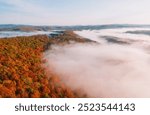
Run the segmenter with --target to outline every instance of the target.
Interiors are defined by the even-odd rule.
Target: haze
[[[86,25],[107,24],[113,24],[111,23],[120,24],[124,23],[131,24],[150,24],[150,16],[149,14],[150,10],[149,6],[150,2],[149,0],[0,0],[0,23],[3,24],[22,24],[43,25]]]
[[[44,58],[46,58],[48,62],[48,67],[49,67],[60,76],[61,80],[67,85],[74,90],[81,90],[89,97],[105,97],[124,98],[129,97],[127,98],[132,98],[139,97],[137,98],[145,97],[143,98],[150,97],[149,87],[150,87],[150,55],[149,51],[150,47],[150,36],[142,35],[144,34],[137,35],[125,33],[126,31],[130,30],[134,31],[139,29],[135,29],[130,28],[126,29],[120,29],[98,30],[90,30],[92,31],[86,30],[79,32],[75,32],[82,36],[98,42],[99,44],[88,43],[84,44],[73,44],[67,45],[63,47],[57,46],[53,46],[52,50],[51,50],[46,53]],[[147,28],[144,29],[147,30]]]

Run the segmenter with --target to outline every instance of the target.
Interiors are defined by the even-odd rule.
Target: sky
[[[111,24],[150,24],[150,0],[0,0],[0,24],[21,24],[42,25],[92,25]]]

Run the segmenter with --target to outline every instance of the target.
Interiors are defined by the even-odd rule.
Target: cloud
[[[39,23],[38,22],[47,24],[66,25],[83,25],[98,24],[127,23],[134,24],[138,23],[143,24],[141,23],[146,23],[148,24],[150,19],[149,12],[149,0],[142,1],[128,0],[124,1],[112,0],[108,1],[104,0],[73,0],[75,1],[67,0],[0,0],[0,6],[1,18],[4,13],[8,15],[6,20],[5,23],[9,23],[11,22],[11,18],[9,18],[9,15],[12,15],[14,12],[16,15],[29,17],[28,20],[30,19],[30,23],[34,23],[35,19],[34,17],[36,17],[37,24]],[[27,23],[25,19],[22,18],[22,23]],[[16,18],[18,17],[14,17],[12,18]]]
[[[149,86],[150,88],[150,52],[149,54],[150,43],[149,39],[143,38],[145,37],[141,35],[137,35],[133,36],[130,34],[121,33],[120,29],[115,29],[113,31],[107,30],[102,30],[102,33],[97,33],[97,31],[92,31],[96,34],[100,34],[96,36],[90,34],[93,32],[85,33],[88,35],[83,34],[89,39],[92,35],[96,40],[102,44],[88,44],[90,43],[82,44],[72,44],[64,46],[53,46],[50,51],[46,52],[44,56],[47,60],[47,68],[49,68],[59,75],[60,78],[66,85],[74,90],[81,90],[90,97],[112,97],[116,98],[120,97],[122,98],[127,97],[131,98],[140,97],[150,97]],[[116,44],[104,42],[100,36],[103,32],[104,35],[108,33],[112,33],[108,35],[120,37],[116,39],[129,40],[130,44]],[[120,32],[116,33],[117,30]],[[134,42],[132,41],[134,38]]]
[[[43,3],[41,6],[38,2],[29,0],[3,0],[1,1],[0,2],[4,4],[5,4],[5,9],[2,10],[1,12],[2,12],[0,16],[1,20],[0,18],[1,23],[5,23],[18,24],[30,24],[38,25],[49,24],[47,23],[51,21],[51,16],[52,18],[54,14],[52,13],[51,12],[48,8],[43,6]]]
[[[150,85],[150,80],[149,76],[150,76],[149,70],[150,66],[150,55],[148,54],[144,51],[136,48],[124,46],[116,45],[103,46],[99,45],[83,44],[73,44],[75,45],[71,45],[62,47],[55,46],[51,52],[50,50],[46,56],[49,66],[54,69],[52,70],[55,72],[59,75],[61,80],[70,87],[74,90],[80,89],[84,91],[89,97],[150,97],[149,89]]]
[[[17,9],[29,12],[33,12],[37,10],[39,8],[35,6],[37,5],[31,4],[33,3],[28,2],[25,0],[8,0],[10,1],[5,0],[7,1],[3,1],[10,6],[12,6],[16,8]]]
[[[4,1],[0,1],[5,4],[6,4],[10,7],[12,7],[12,12],[10,10],[10,13],[19,14],[19,15],[21,14],[25,15],[29,15],[33,17],[34,16],[39,16],[39,13],[41,17],[42,16],[46,17],[49,13],[47,13],[47,9],[41,5],[36,2],[35,2],[28,0],[8,0],[10,1],[6,0],[2,0]],[[14,11],[15,8],[15,13]]]

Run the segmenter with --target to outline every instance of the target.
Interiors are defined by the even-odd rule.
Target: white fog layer
[[[149,29],[145,29],[135,28],[134,29],[130,28],[131,29],[118,29],[96,30],[91,30],[75,31],[75,33],[82,37],[90,39],[98,42],[100,44],[93,44],[89,43],[81,44],[80,43],[67,45],[62,47],[58,46],[53,46],[53,50],[46,52],[45,57],[48,61],[48,65],[58,74],[63,82],[67,85],[74,90],[80,89],[84,91],[89,97],[150,97],[150,53],[149,55],[150,47],[150,36],[145,34],[134,34],[126,31],[150,31]]]
[[[13,31],[0,31],[0,38],[4,38],[7,37],[7,38],[21,36],[27,36],[40,35],[47,35],[52,33],[54,32],[49,31],[47,32],[43,31],[29,32]]]

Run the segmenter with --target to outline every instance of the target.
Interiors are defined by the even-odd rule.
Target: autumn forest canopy
[[[60,45],[68,44],[71,41],[83,42],[87,41],[76,37],[76,35],[72,32],[67,31],[62,35],[60,35],[54,38],[49,38],[49,37],[45,35],[41,35],[26,37],[20,37],[6,38],[0,39],[0,97],[4,97],[25,98],[29,97],[34,98],[47,98],[51,97],[54,98],[75,97],[79,97],[77,91],[73,91],[63,84],[57,75],[50,70],[47,70],[45,66],[44,66],[47,60],[43,58],[43,53],[53,45],[55,44]]]

